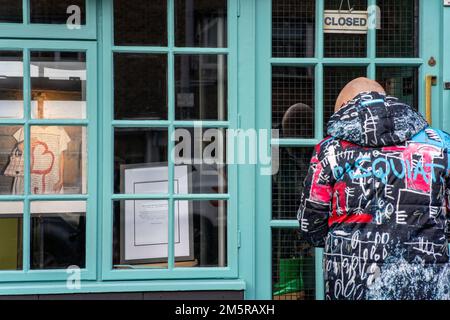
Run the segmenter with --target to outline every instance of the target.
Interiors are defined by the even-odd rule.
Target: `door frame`
[[[367,77],[376,79],[376,66],[419,66],[418,98],[420,111],[425,112],[425,75],[435,75],[438,79],[437,83],[442,83],[443,62],[441,58],[443,53],[440,47],[442,43],[442,0],[419,0],[420,9],[419,30],[419,58],[376,58],[376,30],[369,30],[367,37],[367,58],[324,58],[323,46],[324,38],[322,25],[324,5],[324,0],[316,0],[315,58],[272,58],[272,36],[271,0],[258,0],[255,5],[256,51],[256,109],[256,129],[271,128],[271,69],[273,65],[294,66],[315,66],[315,137],[311,139],[272,139],[272,145],[285,146],[313,147],[324,138],[323,125],[323,84],[322,79],[324,66],[367,66]],[[251,296],[257,299],[272,299],[272,240],[271,230],[278,228],[298,228],[298,220],[272,220],[271,197],[271,177],[256,174],[256,197],[255,205],[257,214],[256,219],[256,249],[255,291]],[[433,125],[438,128],[450,127],[445,120],[442,108],[442,85],[432,86],[432,111]],[[324,299],[324,287],[322,267],[322,249],[315,249],[316,287],[316,299],[320,300]],[[436,61],[436,66],[428,66],[428,60],[432,56]],[[368,5],[376,5],[376,0],[368,0]],[[446,15],[450,16],[450,8],[446,8]],[[450,71],[445,76],[450,78]],[[445,47],[450,50],[448,42]]]

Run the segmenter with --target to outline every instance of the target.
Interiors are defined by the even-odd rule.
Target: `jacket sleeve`
[[[315,147],[312,157],[307,175],[303,183],[303,190],[301,196],[301,200],[297,215],[300,225],[299,233],[300,239],[304,240],[315,247],[325,247],[325,239],[328,232],[328,220],[332,204],[333,184],[333,176],[330,168],[330,164],[327,158],[322,155],[327,153],[322,151],[320,144]]]

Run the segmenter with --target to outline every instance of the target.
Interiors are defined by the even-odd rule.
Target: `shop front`
[[[367,76],[380,82],[386,90],[424,113],[434,126],[449,131],[450,79],[450,4],[440,0],[303,0],[163,0],[153,1],[85,0],[52,1],[36,0],[0,1],[0,295],[67,295],[116,295],[148,299],[170,297],[298,300],[323,298],[321,250],[312,249],[297,239],[297,212],[303,179],[308,169],[312,147],[325,137],[327,120],[333,112],[335,98],[342,87],[353,78]],[[265,161],[230,161],[230,155],[242,152],[241,144],[232,142],[232,131],[251,145],[251,133],[273,132],[273,139],[257,139],[257,150],[271,150],[270,175]]]

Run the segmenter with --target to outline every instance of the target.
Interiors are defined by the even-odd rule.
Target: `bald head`
[[[335,108],[335,112],[339,111],[340,108],[346,103],[356,97],[359,93],[364,92],[376,92],[386,94],[384,88],[377,82],[373,80],[363,77],[355,79],[348,83],[341,91],[336,101]]]

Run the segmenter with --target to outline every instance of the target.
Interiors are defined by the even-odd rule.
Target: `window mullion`
[[[29,13],[30,11],[29,0],[22,0],[22,4],[23,18],[22,24],[24,25],[28,25],[29,23]]]
[[[23,54],[23,83],[24,115],[25,122],[24,127],[24,152],[26,156],[24,158],[25,161],[24,166],[24,190],[23,190],[25,197],[23,217],[23,242],[22,244],[23,248],[22,253],[23,257],[23,271],[28,272],[30,268],[30,226],[31,222],[30,207],[30,202],[29,198],[30,192],[30,159],[29,155],[31,154],[30,149],[30,126],[29,121],[31,113],[31,100],[31,96],[30,92],[31,88],[30,61],[30,49],[24,49]]]
[[[168,191],[169,195],[168,212],[169,217],[168,222],[168,269],[173,270],[175,263],[174,218],[174,200],[173,196],[174,192],[174,165],[173,161],[174,157],[173,153],[174,149],[174,142],[172,138],[174,136],[175,128],[173,123],[175,119],[175,86],[174,63],[174,48],[175,38],[174,31],[175,27],[174,4],[174,0],[168,0],[167,4],[168,48],[169,46],[168,59],[168,119],[170,123],[168,130]]]

